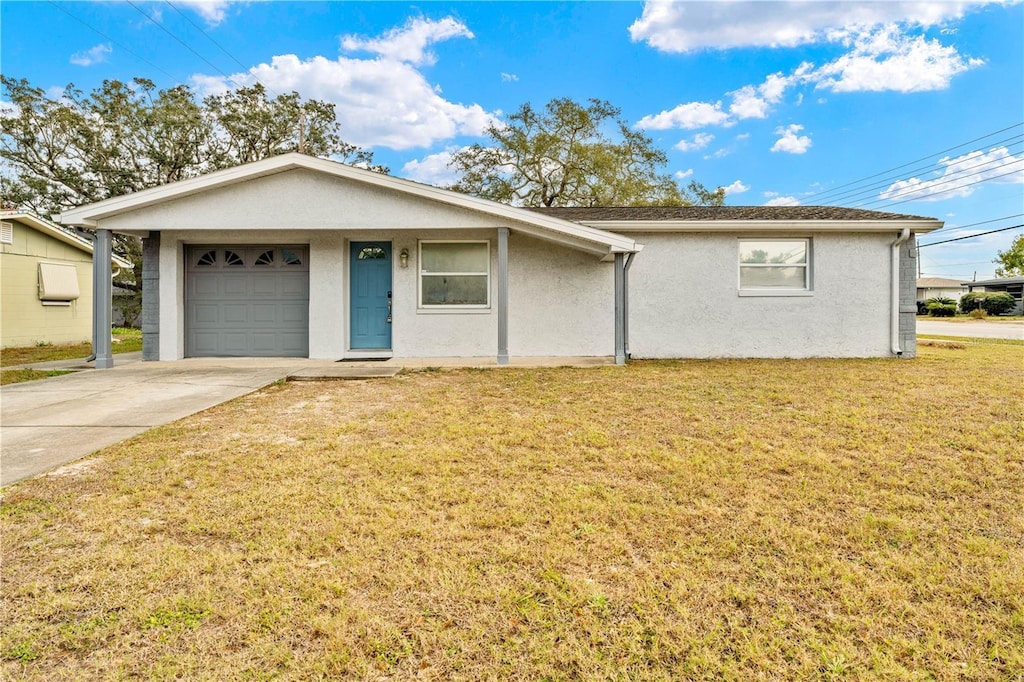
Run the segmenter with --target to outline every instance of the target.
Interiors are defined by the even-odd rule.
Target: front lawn
[[[88,342],[73,344],[40,344],[35,346],[3,348],[0,352],[0,366],[9,367],[34,363],[85,358],[92,354],[92,344]],[[137,329],[116,327],[112,329],[113,341],[111,345],[112,353],[122,353],[142,350],[142,339],[141,330]]]
[[[460,370],[407,373],[390,380],[279,384],[115,446],[64,470],[4,489],[0,527],[3,566],[0,620],[0,675],[5,679],[639,679],[806,679],[1010,680],[1024,677],[1024,349],[1012,343],[922,347],[918,360],[698,361],[634,363],[625,368]]]

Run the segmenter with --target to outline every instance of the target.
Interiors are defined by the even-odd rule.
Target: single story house
[[[1008,314],[1013,315],[1024,315],[1024,305],[1022,305],[1022,299],[1024,299],[1024,277],[1009,277],[978,281],[962,282],[963,286],[967,287],[969,291],[1001,292],[1010,294],[1015,299],[1016,305]]]
[[[917,278],[916,285],[917,289],[916,300],[920,314],[925,312],[924,307],[927,301],[933,298],[940,297],[951,299],[958,303],[961,296],[969,290],[962,284],[960,280],[936,277]]]
[[[76,343],[91,340],[93,327],[93,246],[89,241],[31,213],[23,212],[1,212],[0,218],[0,348],[48,344]],[[132,263],[116,256],[105,259],[116,268],[132,268]],[[114,274],[109,265],[104,268],[108,276]]]
[[[536,210],[510,206],[293,152],[70,210],[60,215],[63,223],[95,229],[101,244],[115,231],[143,238],[143,357],[159,361],[200,356],[295,356],[326,359],[468,357],[508,362],[510,356],[606,356],[620,363],[628,358],[707,357],[913,356],[915,351],[915,235],[937,230],[943,223],[929,218],[834,207],[571,208]]]

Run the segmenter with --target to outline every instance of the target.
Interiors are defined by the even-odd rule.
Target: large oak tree
[[[4,208],[27,209],[46,217],[72,207],[130,193],[287,152],[300,151],[317,156],[328,156],[386,173],[388,169],[374,165],[371,153],[343,141],[332,103],[303,99],[295,92],[270,97],[261,83],[200,99],[186,84],[159,90],[150,79],[134,79],[131,84],[111,79],[87,94],[69,85],[55,98],[26,80],[0,76],[9,110],[0,113],[0,157],[3,161],[0,184]],[[117,234],[114,251],[136,262],[135,273],[124,273],[115,283],[136,292],[141,286],[140,246],[136,239]]]
[[[720,205],[724,200],[724,189],[710,191],[694,180],[683,188],[672,176],[660,171],[668,161],[665,152],[655,147],[651,138],[629,126],[621,117],[621,110],[606,101],[594,99],[583,105],[566,97],[550,101],[541,111],[526,102],[503,122],[494,122],[485,130],[489,142],[470,146],[453,155],[450,165],[461,176],[451,189],[500,202],[535,207],[583,206]]]

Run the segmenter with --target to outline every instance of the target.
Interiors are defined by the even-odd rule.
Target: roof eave
[[[92,254],[94,250],[92,244],[71,234],[66,233],[57,226],[31,213],[17,212],[15,213],[0,214],[0,219],[7,220],[14,220],[28,225],[59,241],[79,249],[86,253]],[[123,268],[129,268],[134,267],[131,262],[117,255],[112,255],[112,263]]]
[[[902,219],[880,220],[792,220],[662,220],[658,221],[604,220],[584,221],[580,223],[599,229],[620,232],[783,232],[804,231],[827,232],[887,232],[908,228],[916,234],[923,234],[939,230],[944,225],[942,221],[926,219]]]

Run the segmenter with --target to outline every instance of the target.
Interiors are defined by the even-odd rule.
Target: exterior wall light
[[[408,267],[409,251],[407,248],[403,248],[400,252],[399,256],[400,258],[400,267],[405,270]]]

